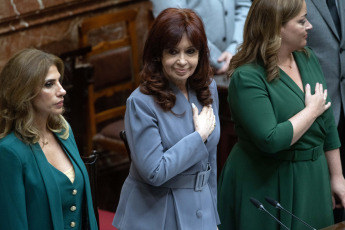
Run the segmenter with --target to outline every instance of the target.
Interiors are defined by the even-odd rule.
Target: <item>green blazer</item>
[[[304,229],[303,225],[289,215],[269,205],[264,198],[268,196],[280,202],[282,206],[318,229],[331,225],[333,221],[331,194],[327,161],[324,152],[339,148],[340,144],[337,129],[331,108],[318,117],[308,130],[295,144],[291,145],[293,134],[293,128],[291,122],[287,120],[305,108],[305,96],[303,92],[286,73],[280,70],[280,78],[267,83],[265,69],[261,63],[252,63],[240,67],[235,70],[230,82],[228,100],[238,139],[238,143],[233,148],[218,180],[218,209],[221,221],[220,230],[255,230],[259,229],[274,230],[278,229],[277,224],[271,217],[260,211],[249,201],[249,197],[254,197],[263,203],[265,207],[286,225],[289,229]],[[316,82],[322,83],[326,87],[322,71],[315,54],[307,47],[309,57],[303,52],[293,52],[304,86],[309,82],[313,95]]]
[[[0,230],[64,230],[64,225],[61,200],[58,185],[55,180],[50,165],[45,156],[38,143],[30,145],[25,144],[15,136],[13,132],[0,140]],[[55,134],[61,145],[65,148],[67,153],[70,157],[80,168],[85,182],[84,196],[86,201],[87,217],[89,225],[89,229],[94,230],[98,229],[93,209],[90,185],[88,174],[84,164],[79,154],[72,131],[70,131],[69,138],[65,140],[60,138],[58,134]]]

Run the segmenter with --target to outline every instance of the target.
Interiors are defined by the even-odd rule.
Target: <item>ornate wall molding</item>
[[[0,11],[0,71],[8,59],[15,53],[24,48],[33,47],[57,54],[60,54],[78,48],[79,44],[78,31],[78,27],[83,20],[94,15],[113,12],[128,8],[138,9],[137,30],[138,37],[145,38],[147,32],[149,28],[152,15],[151,8],[152,6],[149,0],[55,0],[0,0],[1,4]],[[138,39],[139,50],[141,50],[144,44],[144,39]],[[46,8],[40,10],[39,1],[44,1]],[[10,2],[21,2],[13,7]],[[49,1],[51,5],[47,6]]]
[[[137,0],[67,0],[63,1],[59,0],[51,0],[49,5],[49,1],[39,0],[35,0],[21,1],[17,4],[15,0],[5,0],[3,7],[0,11],[0,36],[6,34],[25,30],[31,27],[37,26],[77,16],[78,15],[118,5],[131,2],[141,2]],[[47,6],[43,5],[46,3]]]

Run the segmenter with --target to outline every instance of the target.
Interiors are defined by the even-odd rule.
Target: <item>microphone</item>
[[[270,204],[276,208],[283,210],[295,218],[309,228],[313,230],[317,230],[315,228],[311,226],[307,223],[293,214],[289,211],[282,207],[278,201],[276,201],[269,197],[265,197],[265,200]]]
[[[285,229],[290,230],[290,229],[281,222],[269,212],[264,208],[263,204],[259,202],[259,201],[252,197],[251,196],[250,200],[254,206],[260,210],[261,211],[263,211],[273,218],[275,221],[285,228]]]

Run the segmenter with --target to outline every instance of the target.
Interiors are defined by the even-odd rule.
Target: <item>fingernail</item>
[[[192,108],[196,108],[195,104],[193,102],[192,104]]]

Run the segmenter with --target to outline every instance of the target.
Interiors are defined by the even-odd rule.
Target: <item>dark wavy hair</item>
[[[161,12],[155,20],[150,30],[145,44],[143,56],[143,68],[140,74],[141,81],[140,88],[141,92],[145,94],[152,95],[156,101],[164,111],[171,111],[176,101],[176,97],[169,85],[169,81],[164,75],[161,60],[164,49],[170,49],[176,47],[185,33],[193,45],[199,52],[199,57],[198,64],[193,75],[188,78],[188,82],[191,89],[195,90],[199,101],[204,105],[208,105],[212,103],[211,94],[209,88],[211,82],[212,72],[209,61],[209,49],[207,45],[207,39],[202,21],[193,10],[187,9],[168,8]]]

